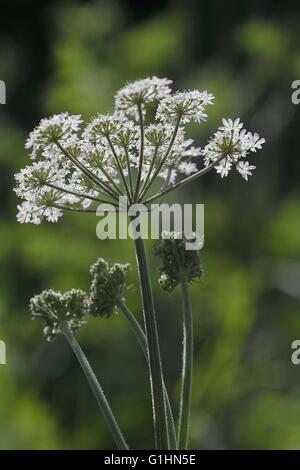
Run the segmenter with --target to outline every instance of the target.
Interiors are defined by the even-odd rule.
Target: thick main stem
[[[98,403],[100,409],[103,415],[107,425],[118,448],[124,450],[128,450],[128,446],[122,434],[107,400],[101,387],[87,359],[75,337],[68,327],[67,322],[61,322],[60,326],[62,331],[75,355],[87,379],[93,393]]]
[[[188,282],[185,276],[183,277],[181,283],[183,299],[183,352],[182,375],[181,394],[180,403],[179,422],[178,435],[179,449],[183,450],[188,448],[190,420],[190,414],[192,390],[193,358],[193,324],[191,300]]]
[[[157,449],[167,449],[168,445],[167,425],[165,405],[164,394],[164,385],[158,334],[153,297],[143,239],[137,238],[135,241],[135,248],[138,267],[140,285],[145,326],[145,330],[148,347],[148,358],[150,377],[155,437]]]
[[[148,349],[146,336],[140,324],[123,300],[119,300],[118,304],[117,304],[120,309],[129,322],[134,332],[138,342],[140,345],[145,357],[148,363]],[[174,422],[172,410],[170,402],[165,384],[164,385],[164,393],[165,397],[166,411],[168,431],[168,435],[169,439],[170,449],[174,450],[178,449],[177,438]]]

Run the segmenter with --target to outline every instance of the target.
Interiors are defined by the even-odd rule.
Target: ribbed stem
[[[124,438],[107,400],[101,387],[87,359],[75,337],[68,327],[67,322],[61,322],[60,325],[61,329],[74,353],[87,379],[93,393],[98,403],[100,409],[103,415],[107,425],[118,448],[124,450],[128,450],[128,446]]]
[[[191,397],[192,393],[193,356],[193,323],[191,299],[187,278],[183,277],[181,283],[183,299],[183,354],[182,373],[181,396],[180,401],[179,424],[178,435],[179,449],[184,450],[188,448],[190,420]]]
[[[140,238],[135,239],[135,246],[141,292],[145,329],[148,347],[148,355],[153,414],[155,435],[156,449],[167,449],[168,445],[166,415],[164,395],[164,385],[158,335],[156,320],[153,297],[148,267],[143,240]]]
[[[125,316],[129,322],[136,336],[138,343],[139,343],[147,361],[148,361],[148,352],[147,341],[146,336],[142,328],[134,315],[127,306],[124,301],[120,300],[119,299],[118,306]],[[177,439],[174,422],[172,410],[167,391],[165,384],[164,385],[164,393],[166,406],[166,410],[168,431],[168,435],[169,439],[170,449],[174,450],[178,449]]]

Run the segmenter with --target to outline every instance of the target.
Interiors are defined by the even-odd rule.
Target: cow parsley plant
[[[256,167],[248,158],[262,148],[265,140],[257,134],[247,131],[239,119],[224,119],[206,145],[200,148],[187,136],[186,125],[192,121],[199,125],[207,119],[214,97],[210,92],[197,90],[178,92],[172,92],[170,79],[153,77],[129,83],[116,93],[114,109],[111,114],[99,114],[85,124],[80,115],[70,115],[66,112],[43,119],[30,134],[25,146],[32,161],[15,175],[16,185],[15,191],[22,201],[18,206],[18,222],[39,224],[44,220],[55,223],[66,211],[95,213],[100,203],[108,203],[118,209],[120,197],[130,206],[140,202],[146,207],[166,194],[185,185],[214,169],[223,179],[234,169],[247,181]],[[189,438],[193,361],[193,318],[189,284],[202,276],[202,267],[199,252],[186,250],[184,234],[172,233],[155,248],[161,260],[159,285],[169,293],[180,286],[182,297],[183,351],[179,415],[177,425],[164,379],[157,322],[147,258],[142,237],[134,240],[142,303],[143,325],[134,315],[125,301],[127,265],[112,264],[100,258],[91,268],[92,281],[89,295],[78,289],[63,293],[47,290],[31,299],[30,306],[32,318],[41,318],[44,322],[44,334],[48,340],[53,340],[62,333],[69,343],[81,366],[116,444],[119,449],[128,449],[128,445],[98,380],[75,337],[76,330],[87,321],[88,314],[98,317],[110,317],[119,309],[129,322],[142,349],[148,367],[153,419],[155,449],[188,449]]]

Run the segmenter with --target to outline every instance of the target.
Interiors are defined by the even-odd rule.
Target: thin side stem
[[[159,198],[168,193],[193,181],[199,177],[207,173],[212,169],[214,168],[216,164],[226,157],[226,154],[225,156],[221,156],[214,162],[205,168],[175,184],[156,194],[152,196],[142,203],[147,204],[154,201]]]
[[[145,188],[143,194],[144,195],[146,194],[155,180],[155,179],[161,170],[168,157],[173,145],[176,138],[180,123],[181,117],[182,116],[178,116],[175,126],[173,134],[166,152],[157,168],[154,173],[152,177]]]
[[[75,337],[68,327],[67,322],[61,322],[60,326],[62,331],[74,353],[87,379],[108,427],[119,450],[128,450],[128,446],[115,418],[107,400],[101,387],[87,359]]]
[[[130,162],[128,151],[128,150],[125,145],[124,150],[126,161],[128,174],[130,187],[130,191],[132,199],[133,199],[134,194],[134,190],[132,174]]]
[[[96,213],[97,209],[95,208],[89,208],[83,209],[85,208],[67,206],[62,204],[57,204],[53,203],[52,205],[51,203],[51,207],[72,212],[89,213]]]
[[[148,363],[148,349],[146,336],[140,324],[134,315],[130,310],[124,301],[120,299],[118,302],[118,307],[122,312],[129,322],[134,332],[138,342],[140,345],[145,357]],[[177,439],[172,409],[165,384],[164,385],[164,392],[166,405],[166,409],[168,430],[168,435],[169,439],[170,449],[178,449]]]
[[[145,179],[140,192],[139,195],[139,200],[143,200],[142,199],[147,189],[147,185],[153,170],[156,160],[158,152],[158,146],[156,146],[154,152],[153,158],[150,165],[148,173]]]
[[[126,179],[119,161],[118,156],[113,145],[109,136],[108,134],[106,137],[107,140],[111,150],[117,167],[123,183],[129,201],[131,201],[131,197],[129,189],[127,183]]]
[[[113,186],[119,195],[123,195],[122,191],[120,189],[109,174],[106,171],[103,167],[102,165],[101,167],[99,167],[102,172],[109,181]]]
[[[119,299],[117,303],[118,308],[120,309],[126,318],[129,322],[134,332],[138,342],[147,360],[148,360],[148,352],[147,339],[145,334],[140,324],[133,313],[130,310],[126,304],[123,300]]]
[[[178,435],[179,449],[184,450],[188,448],[190,421],[190,414],[192,390],[193,360],[193,323],[191,299],[188,282],[185,276],[183,277],[181,283],[183,299],[183,352],[182,375],[181,394],[180,403],[179,422]]]
[[[154,303],[146,255],[143,241],[140,237],[135,240],[135,247],[138,269],[144,318],[146,336],[148,347],[148,359],[152,400],[153,414],[155,435],[156,449],[167,449],[168,445],[168,439],[166,413],[164,395],[164,385],[162,368],[160,350]]]
[[[71,160],[74,165],[81,170],[83,174],[84,174],[99,187],[108,195],[115,199],[118,199],[118,193],[112,188],[108,185],[102,181],[87,168],[80,162],[66,151],[62,145],[58,142],[55,142],[57,146],[66,157],[70,160]]]
[[[172,172],[172,171],[174,168],[174,164],[171,166],[169,166],[168,171],[165,182],[163,184],[161,188],[160,187],[160,191],[162,191],[166,189],[168,187],[170,180]]]
[[[45,185],[52,188],[62,192],[76,196],[82,198],[88,199],[92,201],[103,203],[110,203],[110,201],[88,195],[82,194],[75,191],[69,190],[58,186],[51,183],[45,183]]]
[[[138,110],[140,129],[140,145],[139,164],[138,171],[135,190],[134,197],[134,201],[136,201],[139,193],[141,181],[142,172],[144,156],[144,122],[141,104],[138,104]]]

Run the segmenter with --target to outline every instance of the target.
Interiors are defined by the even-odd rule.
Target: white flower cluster
[[[212,103],[214,96],[206,91],[200,92],[197,90],[194,91],[178,92],[173,95],[166,96],[160,103],[157,110],[157,118],[165,122],[175,122],[180,119],[182,124],[192,121],[199,122],[203,121],[207,118],[207,114],[204,112],[207,105]]]
[[[242,125],[239,121],[223,120],[223,124],[203,150],[193,145],[193,140],[186,138],[184,125],[190,121],[199,122],[206,119],[205,106],[212,104],[213,96],[205,91],[190,91],[172,94],[169,86],[172,82],[165,78],[152,77],[130,83],[116,93],[114,114],[96,116],[82,129],[83,121],[80,116],[63,113],[41,121],[28,138],[25,147],[31,151],[32,164],[19,172],[15,177],[17,182],[16,193],[24,201],[19,206],[18,221],[39,224],[44,219],[55,223],[65,210],[88,211],[95,211],[95,207],[102,202],[109,202],[117,205],[119,196],[127,196],[129,203],[147,201],[146,197],[158,177],[164,180],[164,188],[175,186],[178,173],[184,175],[187,180],[197,176],[196,160],[203,156],[205,167],[215,163],[215,168],[222,177],[227,175],[233,165],[246,180],[254,166],[243,160],[248,153],[260,148],[264,140],[242,129]],[[151,122],[148,117],[148,106],[156,108],[155,122]]]
[[[77,136],[76,134],[78,131],[82,122],[80,115],[70,115],[67,113],[62,113],[58,115],[55,115],[48,119],[46,118],[42,119],[40,123],[30,134],[26,142],[25,147],[27,149],[32,149],[31,157],[34,158],[41,156],[52,158],[57,149],[53,142],[72,143]]]
[[[234,165],[236,169],[246,181],[256,167],[248,162],[243,160],[250,152],[256,152],[257,150],[262,148],[262,144],[265,143],[265,139],[261,137],[256,133],[247,132],[243,127],[243,123],[241,123],[239,118],[235,120],[229,119],[223,119],[222,121],[223,125],[217,131],[206,146],[201,152],[204,157],[204,162],[205,166],[208,166],[215,162],[216,162],[215,168],[222,178],[228,175]]]
[[[136,81],[128,84],[116,93],[115,102],[116,110],[122,111],[130,115],[137,116],[137,110],[136,106],[141,106],[144,111],[145,105],[157,100],[163,99],[171,93],[171,88],[168,86],[173,82],[165,78],[161,79],[154,76],[154,77]]]

